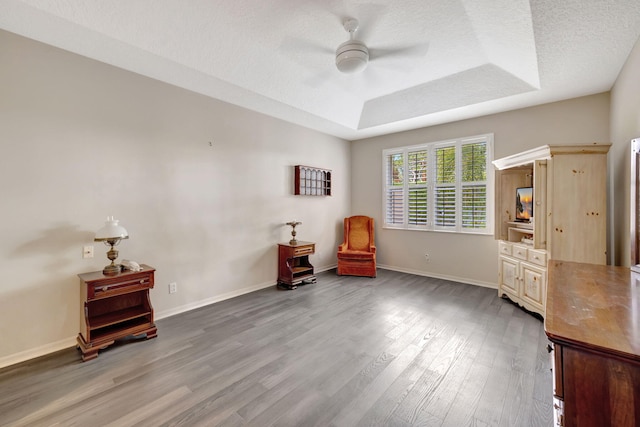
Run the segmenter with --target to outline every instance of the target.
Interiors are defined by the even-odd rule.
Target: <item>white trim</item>
[[[212,297],[207,299],[184,305],[157,313],[154,320],[159,320],[179,314],[197,309],[209,305],[229,299],[277,285],[277,281],[268,281],[263,283],[243,288]],[[336,268],[337,264],[327,267],[317,268],[313,271],[317,273]]]
[[[499,170],[530,164],[537,160],[549,159],[555,154],[590,153],[607,153],[612,143],[603,144],[599,143],[594,143],[588,147],[584,144],[549,145],[545,145],[512,155],[495,160],[491,163]]]
[[[276,281],[271,281],[267,282],[264,282],[260,284],[247,287],[222,294],[209,298],[191,303],[165,310],[156,313],[155,320],[159,320],[190,311],[209,305],[229,299],[276,285]]]
[[[502,170],[508,168],[530,164],[537,160],[547,159],[551,158],[550,148],[548,144],[538,147],[509,156],[494,160],[492,163],[498,170]]]
[[[616,200],[615,193],[615,187],[614,183],[615,179],[613,175],[615,168],[614,169],[613,155],[607,155],[607,195],[608,199],[607,206],[607,228],[606,232],[607,238],[607,265],[616,265],[615,225],[615,211],[614,209]],[[635,211],[632,195],[631,194],[630,206],[633,211]],[[634,219],[631,215],[629,225],[631,228],[631,223]],[[625,260],[620,260],[621,265],[625,265]],[[634,244],[631,240],[629,243]],[[640,143],[640,139],[636,140]],[[632,152],[630,156],[634,156]],[[635,141],[635,139],[630,142]]]
[[[46,344],[41,346],[29,349],[0,358],[0,368],[6,367],[50,354],[76,346],[76,339],[77,335],[72,336],[55,342]]]
[[[479,281],[467,278],[459,277],[455,276],[441,275],[429,272],[421,271],[419,270],[407,269],[385,265],[378,264],[378,268],[393,271],[421,276],[447,280],[465,284],[473,285],[493,289],[498,290],[498,284],[494,283]]]

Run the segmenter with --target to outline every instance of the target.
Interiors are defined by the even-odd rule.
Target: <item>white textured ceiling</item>
[[[640,34],[640,0],[405,0],[369,2],[342,0],[99,0],[0,0],[0,28],[172,84],[339,137],[353,140],[555,101],[609,90]],[[341,24],[349,16],[361,21],[356,36],[369,46],[372,59],[364,73],[349,75],[340,74],[334,66],[334,51],[348,36]]]

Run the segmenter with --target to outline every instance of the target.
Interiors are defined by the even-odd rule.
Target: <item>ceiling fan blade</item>
[[[409,46],[402,46],[382,48],[369,48],[370,61],[377,61],[381,59],[406,58],[420,58],[425,57],[429,49],[429,43],[425,43],[425,44]]]
[[[302,83],[307,86],[314,88],[319,87],[329,80],[331,76],[326,65],[332,63],[333,58],[335,58],[335,50],[323,45],[322,43],[306,39],[291,37],[284,38],[280,45],[279,49],[287,58],[305,69],[310,76],[302,79]]]
[[[308,86],[313,88],[317,88],[323,85],[329,81],[334,75],[333,70],[325,70],[319,73],[318,73],[312,77],[303,81],[304,84]]]
[[[315,54],[323,54],[331,56],[335,54],[335,49],[326,46],[320,43],[313,41],[290,37],[286,37],[281,43],[280,48],[285,51],[299,54],[301,52],[307,52]]]

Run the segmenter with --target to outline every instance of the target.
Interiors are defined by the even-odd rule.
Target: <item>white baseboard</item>
[[[484,282],[462,277],[443,275],[435,274],[434,273],[416,270],[400,268],[391,266],[383,265],[378,264],[378,268],[421,276],[447,280],[461,283],[474,285],[494,289],[499,289],[497,283]]]
[[[260,284],[247,287],[216,296],[203,300],[159,312],[156,312],[155,320],[157,320],[169,317],[196,309],[222,301],[273,286],[276,286],[277,282],[275,281],[270,281],[268,282],[264,282]],[[315,271],[317,273],[333,269],[337,267],[336,265],[326,267],[316,268]]]
[[[162,311],[156,313],[155,320],[157,320],[169,317],[242,295],[276,285],[276,281],[268,281],[260,284],[247,287],[219,295],[203,300]],[[12,365],[68,348],[72,347],[76,345],[76,336],[74,336],[51,343],[0,358],[0,369]],[[394,271],[422,276],[437,278],[495,289],[497,289],[497,284],[477,281],[466,278],[438,275],[421,271],[406,269],[383,265],[378,265],[379,268]],[[337,268],[337,263],[326,267],[316,268],[317,273]]]
[[[169,317],[196,309],[222,301],[246,294],[252,292],[276,285],[276,281],[271,281],[267,282],[264,282],[260,284],[247,287],[222,294],[213,297],[166,310],[160,312],[156,312],[155,320],[163,319]]]
[[[316,268],[315,271],[317,273],[327,271],[332,269],[336,269],[337,267],[337,263],[326,267]]]
[[[76,345],[76,336],[66,338],[58,341],[10,355],[0,358],[0,368],[2,368],[49,354],[72,347]]]

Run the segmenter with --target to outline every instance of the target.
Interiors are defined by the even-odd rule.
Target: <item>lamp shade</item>
[[[102,241],[116,239],[124,239],[128,238],[128,234],[127,230],[123,227],[119,225],[119,220],[113,219],[115,217],[111,216],[107,217],[107,221],[105,221],[105,225],[96,232],[94,241]]]

